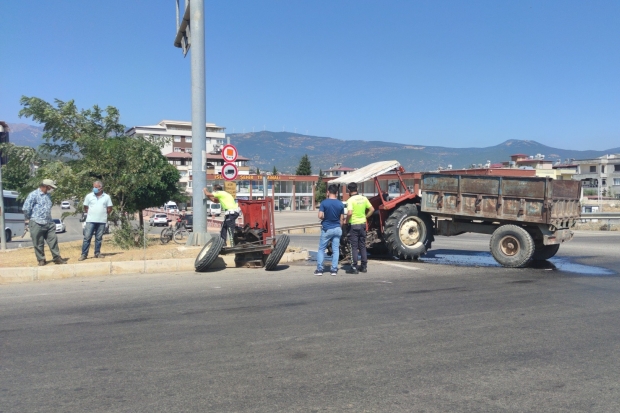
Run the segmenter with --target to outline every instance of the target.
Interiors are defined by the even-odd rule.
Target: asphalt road
[[[620,285],[617,235],[584,235],[560,249],[560,258],[583,272],[552,268],[507,269],[461,258],[482,256],[488,237],[466,235],[443,240],[433,245],[444,255],[461,257],[460,263],[371,261],[368,274],[313,277],[313,262],[279,267],[279,271],[228,269],[204,274],[184,273],[98,277],[0,286],[0,412],[187,412],[191,411],[312,412],[617,412],[620,399]],[[464,242],[460,248],[446,242]]]

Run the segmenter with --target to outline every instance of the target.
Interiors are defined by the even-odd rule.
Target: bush
[[[145,234],[143,229],[139,227],[135,228],[126,217],[122,218],[119,226],[117,226],[113,232],[112,239],[112,244],[122,249],[142,248],[145,244]]]

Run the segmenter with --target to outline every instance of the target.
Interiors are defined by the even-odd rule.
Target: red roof
[[[191,153],[181,152],[173,152],[165,155],[163,155],[167,158],[179,158],[190,159],[192,158],[192,154]]]

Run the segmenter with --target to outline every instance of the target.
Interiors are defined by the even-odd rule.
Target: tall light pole
[[[206,208],[202,191],[206,186],[206,103],[205,70],[205,25],[204,0],[190,0],[186,0],[183,19],[179,22],[179,0],[177,0],[177,32],[174,45],[183,49],[184,56],[192,46],[190,60],[191,65],[192,139],[192,191],[194,228],[188,240],[186,245],[204,245],[210,237],[207,230]]]

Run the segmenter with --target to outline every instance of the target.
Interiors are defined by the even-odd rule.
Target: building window
[[[620,164],[616,164],[615,166],[614,164],[614,172],[620,172]]]
[[[605,165],[601,165],[601,173],[605,173]]]
[[[192,148],[186,148],[185,152],[188,153],[192,153]]]
[[[190,160],[187,161],[187,166],[192,166],[192,161]]]
[[[596,166],[590,166],[590,172],[593,173],[597,172],[596,170]]]
[[[614,178],[613,181],[613,185],[615,186],[619,186],[620,184],[620,178]]]
[[[180,147],[175,147],[174,150],[174,152],[182,152],[182,151]]]
[[[188,143],[192,143],[192,137],[188,136],[186,137],[185,138],[185,142]]]
[[[180,177],[186,177],[187,175],[187,171],[179,171]]]
[[[174,142],[181,142],[181,136],[174,136]]]
[[[192,188],[192,181],[188,181],[187,184],[187,188]]]

